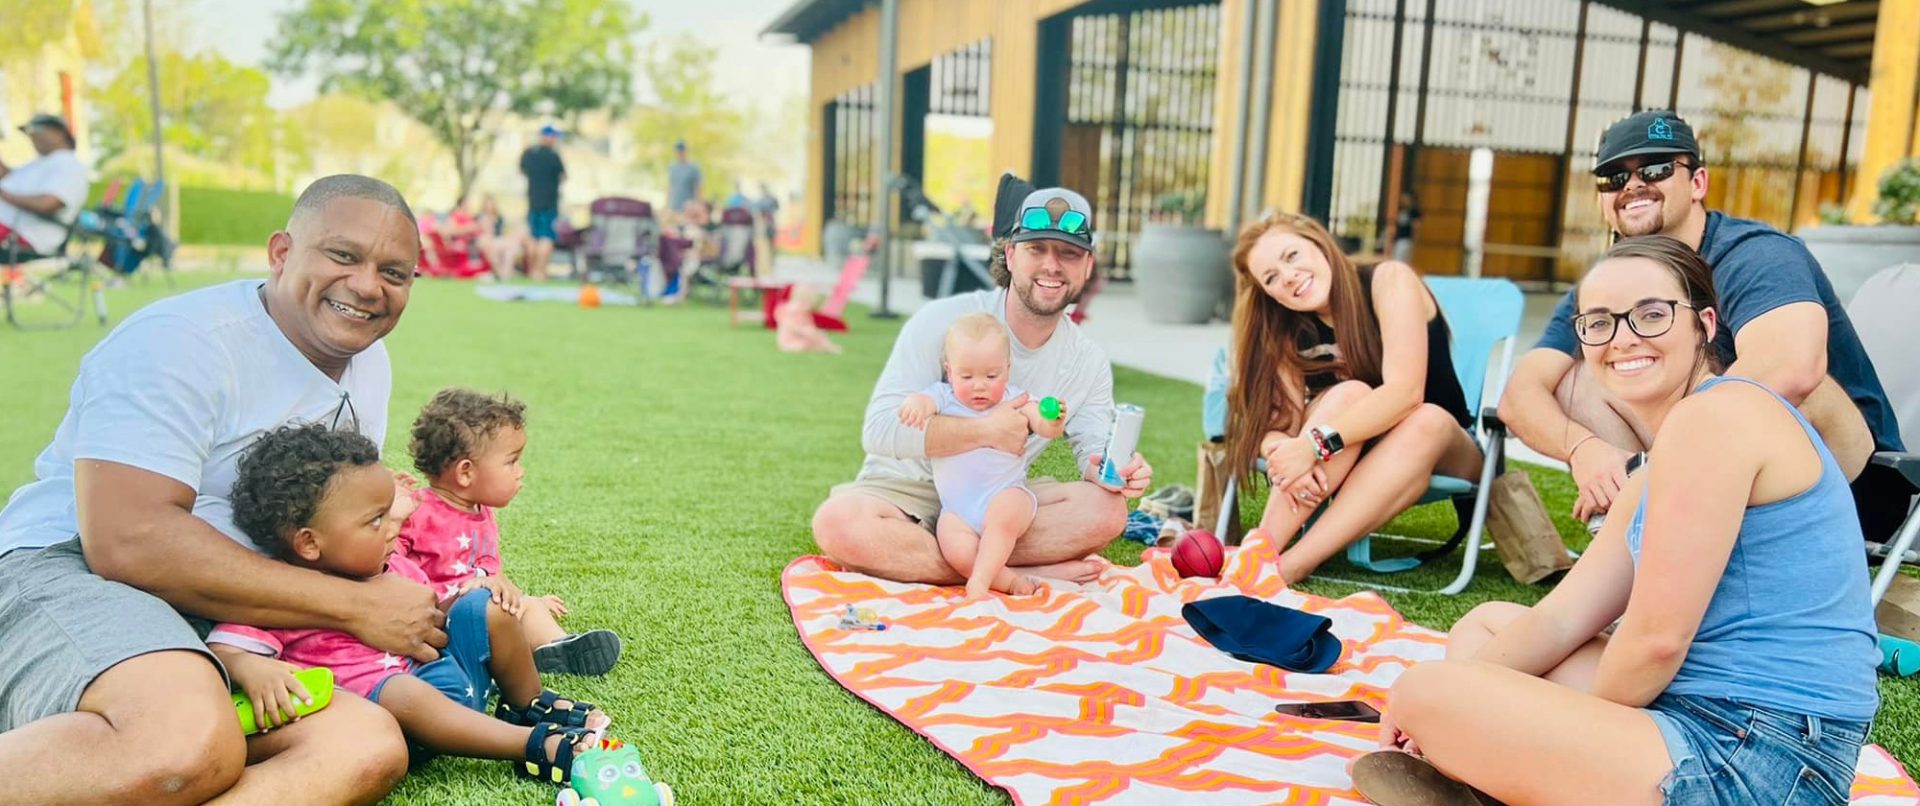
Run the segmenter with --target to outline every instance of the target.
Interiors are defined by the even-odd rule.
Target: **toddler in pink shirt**
[[[412,745],[433,752],[513,761],[517,773],[540,780],[563,782],[569,777],[574,753],[597,746],[611,720],[591,704],[563,698],[544,688],[519,622],[492,601],[489,592],[477,591],[442,601],[447,642],[437,658],[424,664],[374,649],[346,632],[329,629],[289,629],[220,624],[208,636],[208,646],[226,667],[235,687],[253,699],[257,724],[269,731],[295,720],[293,700],[310,698],[292,672],[304,666],[332,668],[338,687],[376,702],[393,715]],[[232,497],[236,524],[258,545],[290,563],[348,579],[367,580],[389,573],[426,585],[428,575],[413,561],[393,552],[398,525],[387,520],[397,501],[394,475],[379,463],[378,449],[360,433],[314,425],[281,427],[261,438],[242,458]],[[483,711],[497,685],[500,703],[490,718]]]
[[[615,666],[623,647],[617,634],[603,628],[569,635],[556,620],[567,613],[567,605],[557,595],[527,596],[502,572],[499,532],[494,510],[508,505],[519,492],[524,470],[519,460],[527,442],[524,404],[505,396],[490,396],[466,389],[450,388],[435,394],[413,423],[410,447],[416,467],[426,480],[426,486],[412,493],[417,506],[401,527],[397,552],[419,564],[438,596],[444,599],[482,588],[491,592],[492,599],[520,621],[540,672],[603,676]]]

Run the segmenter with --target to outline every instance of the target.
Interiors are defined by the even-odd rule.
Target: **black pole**
[[[1573,163],[1577,117],[1584,64],[1584,51],[1591,0],[1581,0],[1575,38],[1575,47],[1563,146],[1561,170],[1557,172],[1554,196],[1555,212],[1552,219],[1556,232],[1555,242],[1563,245],[1566,229],[1565,220],[1570,173],[1575,169]],[[1557,278],[1557,259],[1548,269],[1546,280],[1549,291],[1553,291]]]
[[[876,122],[877,153],[873,154],[873,174],[870,178],[870,211],[878,237],[870,256],[870,267],[879,269],[880,285],[878,305],[869,313],[874,318],[896,318],[899,314],[889,308],[891,274],[896,270],[891,261],[893,211],[890,198],[894,167],[893,154],[895,123],[899,118],[899,79],[897,64],[899,0],[881,0],[881,25],[877,74],[878,90]]]
[[[1674,55],[1673,68],[1667,109],[1678,114],[1678,99],[1682,76],[1682,68],[1684,49],[1687,34],[1686,30],[1679,30],[1674,47]]]
[[[1846,108],[1843,119],[1842,135],[1838,158],[1840,178],[1840,190],[1839,195],[1841,207],[1846,205],[1851,183],[1851,175],[1848,168],[1850,142],[1854,121],[1855,102],[1857,98],[1859,86],[1849,81]]]
[[[1391,232],[1392,222],[1387,221],[1390,199],[1393,194],[1391,163],[1397,130],[1397,103],[1401,66],[1406,6],[1407,0],[1396,0],[1390,63],[1390,68],[1379,196],[1377,206],[1376,220],[1383,234]]]
[[[1789,232],[1795,227],[1801,202],[1801,186],[1807,161],[1810,131],[1817,87],[1818,73],[1808,69],[1807,95],[1792,189],[1789,215],[1786,228]]]
[[[1651,18],[1643,13],[1636,74],[1635,73],[1633,112],[1638,113],[1644,109],[1644,85],[1650,36]]]
[[[1418,185],[1417,163],[1418,155],[1424,143],[1424,134],[1432,57],[1437,8],[1437,0],[1428,0],[1426,6],[1421,69],[1418,81],[1415,116],[1416,120],[1413,140],[1403,161],[1403,174],[1412,177]]]
[[[1303,189],[1302,208],[1309,216],[1324,221],[1330,220],[1340,74],[1345,20],[1346,0],[1321,0],[1319,4],[1312,91],[1309,119],[1307,170]]]

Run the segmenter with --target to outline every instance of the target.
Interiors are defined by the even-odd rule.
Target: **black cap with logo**
[[[1602,134],[1597,145],[1593,173],[1600,176],[1613,169],[1612,163],[1627,157],[1654,154],[1691,156],[1697,164],[1702,159],[1698,143],[1690,125],[1671,110],[1649,110],[1633,114],[1610,125]]]

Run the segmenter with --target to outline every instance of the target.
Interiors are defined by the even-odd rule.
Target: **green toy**
[[[296,717],[303,717],[325,708],[330,703],[334,688],[334,679],[332,671],[325,667],[314,667],[295,672],[294,677],[300,681],[312,698],[311,704],[294,701]],[[244,735],[253,735],[259,731],[255,721],[255,707],[245,693],[233,693],[232,697]]]
[[[574,758],[571,770],[571,787],[562,790],[557,797],[556,806],[673,806],[674,800],[671,788],[664,783],[651,780],[641,762],[638,750],[614,740],[603,740],[602,747],[582,752]]]
[[[1060,400],[1055,397],[1049,396],[1041,399],[1038,405],[1039,412],[1043,418],[1050,421],[1060,419],[1062,405]]]

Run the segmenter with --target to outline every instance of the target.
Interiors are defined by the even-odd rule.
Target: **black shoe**
[[[577,634],[569,635],[534,649],[533,656],[537,670],[542,673],[556,673],[583,676],[601,676],[609,672],[617,662],[622,650],[622,643],[619,637],[611,630],[599,629]]]
[[[1352,764],[1351,771],[1356,790],[1370,802],[1382,806],[1498,806],[1498,801],[1461,782],[1451,779],[1423,759],[1401,751],[1377,751],[1361,757]]]

